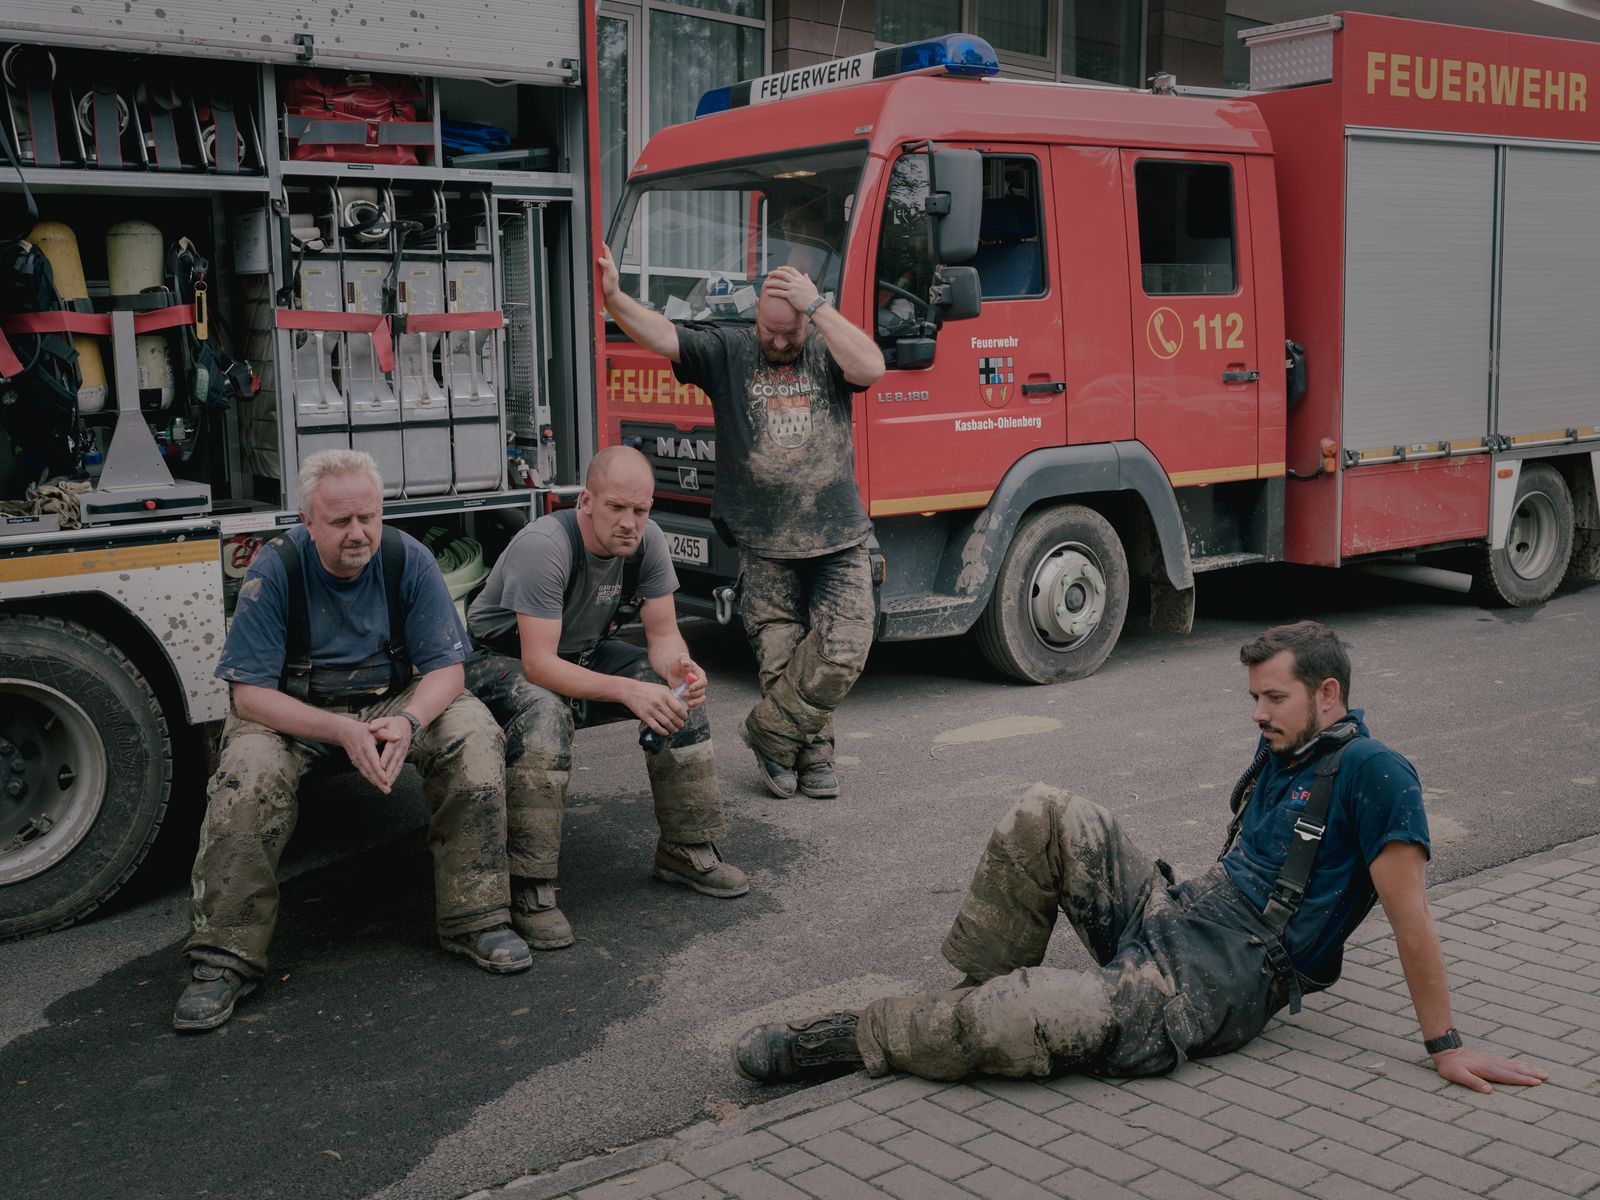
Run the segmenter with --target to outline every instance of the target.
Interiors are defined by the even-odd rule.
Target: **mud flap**
[[[1182,589],[1176,588],[1165,582],[1153,582],[1150,587],[1150,628],[1154,631],[1188,635],[1192,630],[1194,621],[1196,588],[1192,586]]]

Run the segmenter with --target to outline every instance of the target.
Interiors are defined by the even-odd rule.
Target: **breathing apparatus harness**
[[[1267,945],[1268,960],[1288,991],[1291,1014],[1299,1011],[1302,991],[1299,977],[1284,947],[1284,934],[1303,901],[1327,824],[1334,783],[1344,754],[1350,743],[1362,735],[1354,718],[1348,714],[1317,734],[1296,756],[1302,758],[1318,755],[1313,782],[1306,805],[1293,827],[1294,837],[1261,917],[1274,936]],[[1255,795],[1256,784],[1271,752],[1263,739],[1251,763],[1235,785],[1230,797],[1231,821],[1218,861],[1226,856],[1240,830],[1246,808]]]
[[[78,417],[77,398],[82,382],[75,349],[67,335],[58,331],[10,335],[19,339],[15,350],[7,335],[0,335],[0,423],[10,435],[18,459],[38,480],[73,471],[90,443]],[[41,249],[20,235],[0,243],[0,315],[59,311],[69,307],[57,291],[51,266]],[[5,129],[0,126],[0,149],[20,179],[30,229],[38,221],[39,211]]]
[[[168,252],[167,272],[179,305],[193,305],[195,317],[193,325],[180,326],[179,338],[184,377],[192,382],[191,396],[199,406],[218,408],[226,407],[234,400],[246,400],[255,397],[261,382],[249,362],[232,356],[210,326],[214,319],[222,332],[229,332],[225,320],[210,310],[207,277],[209,264],[187,238],[180,238]]]
[[[308,538],[304,551],[287,534],[268,543],[279,555],[284,572],[287,603],[285,660],[278,689],[304,703],[312,703],[312,688],[315,668],[310,656],[310,621],[302,553],[316,553]],[[390,660],[390,680],[385,696],[395,696],[409,684],[414,669],[405,642],[405,616],[401,601],[401,586],[407,551],[397,528],[383,527],[378,554],[384,588],[389,629],[385,650]]]

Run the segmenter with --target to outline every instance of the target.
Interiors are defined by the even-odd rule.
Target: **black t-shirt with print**
[[[805,558],[833,552],[862,543],[871,528],[855,480],[851,420],[851,394],[859,390],[845,378],[820,335],[812,328],[800,355],[792,363],[780,365],[767,361],[753,326],[704,325],[678,324],[680,359],[674,370],[678,381],[699,386],[711,399],[716,425],[716,479],[713,512],[742,546],[767,558]]]

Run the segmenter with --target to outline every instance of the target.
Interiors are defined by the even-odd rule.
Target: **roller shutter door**
[[[1347,140],[1347,193],[1343,447],[1356,450],[1480,439],[1488,432],[1495,178],[1495,152],[1491,147],[1354,138]]]

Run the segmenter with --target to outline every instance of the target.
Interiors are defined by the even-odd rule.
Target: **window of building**
[[[668,125],[691,121],[700,96],[708,90],[765,74],[768,68],[768,0],[601,0],[597,30],[599,59],[601,204],[603,227],[609,227],[623,192],[627,175],[651,134]],[[638,289],[640,254],[648,254],[652,263],[695,260],[700,249],[693,230],[704,227],[708,213],[683,206],[722,206],[709,215],[713,226],[724,225],[730,214],[722,209],[737,202],[728,194],[695,200],[674,196],[659,197],[645,222],[635,219],[622,246],[614,246],[625,287]]]
[[[1134,87],[1142,86],[1140,43],[1144,5],[1137,0],[1069,0],[1062,5],[1061,75]]]
[[[1044,60],[1050,59],[1050,38],[1051,0],[974,0],[976,32],[990,42],[999,53]]]
[[[1080,79],[1133,87],[1143,86],[1143,36],[1146,0],[877,0],[876,35],[879,45],[893,45],[950,32],[976,32],[995,46],[1007,73],[1039,78]]]
[[[893,45],[962,31],[962,0],[878,0],[876,8],[876,37],[879,43]]]
[[[602,229],[606,226],[615,210],[632,158],[628,137],[632,76],[630,51],[635,17],[600,14],[597,24],[601,162],[600,160]]]
[[[1224,27],[1222,53],[1222,82],[1225,87],[1247,88],[1249,84],[1249,50],[1239,38],[1241,32],[1266,25],[1263,21],[1227,14],[1224,18]]]
[[[1205,294],[1229,294],[1236,290],[1236,267],[1232,171],[1224,164],[1144,160],[1136,165],[1135,178],[1143,288],[1148,295]]]

